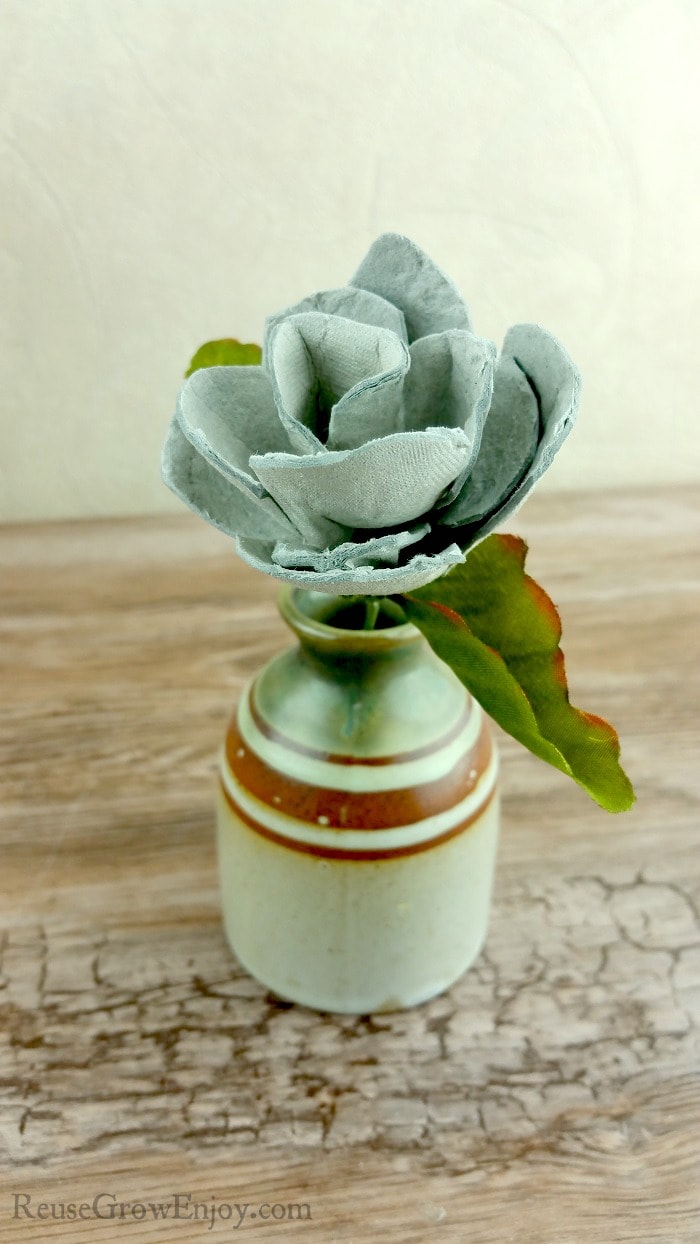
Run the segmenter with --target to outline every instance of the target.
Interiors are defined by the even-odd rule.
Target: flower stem
[[[365,600],[365,613],[364,630],[370,631],[374,629],[380,612],[380,602],[378,598],[374,597],[367,597]]]

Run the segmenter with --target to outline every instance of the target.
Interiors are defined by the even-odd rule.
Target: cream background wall
[[[408,233],[448,270],[472,303],[477,330],[500,342],[509,323],[535,319],[555,331],[583,371],[584,399],[578,425],[542,487],[557,489],[699,478],[698,345],[700,338],[700,4],[692,0],[247,0],[0,0],[0,519],[145,512],[180,507],[159,481],[160,448],[182,373],[195,346],[216,335],[260,341],[264,316],[313,290],[345,283],[374,237],[387,228]]]

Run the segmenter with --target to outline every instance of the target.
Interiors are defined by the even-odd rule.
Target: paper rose
[[[213,525],[237,539],[238,553],[253,566],[275,577],[330,594],[385,595],[409,591],[443,574],[520,505],[552,460],[572,426],[579,399],[580,377],[559,341],[538,325],[519,324],[509,330],[499,356],[495,344],[473,333],[468,308],[454,285],[413,242],[401,235],[384,234],[373,245],[348,286],[315,294],[267,320],[261,366],[214,366],[195,371],[181,388],[163,455],[163,479],[182,500]]]

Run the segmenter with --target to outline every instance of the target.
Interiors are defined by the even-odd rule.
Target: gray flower
[[[499,356],[493,343],[473,333],[467,307],[454,285],[415,244],[403,236],[385,233],[373,245],[348,286],[313,295],[267,320],[261,366],[216,366],[195,371],[181,388],[163,454],[163,479],[178,496],[209,522],[236,539],[241,557],[270,575],[332,594],[393,594],[425,584],[465,559],[465,553],[519,506],[551,461],[573,424],[581,385],[577,371],[557,339],[535,324],[510,328]]]

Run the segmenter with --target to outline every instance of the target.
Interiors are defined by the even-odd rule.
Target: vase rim
[[[336,598],[327,593],[314,592],[296,585],[285,585],[278,594],[277,603],[281,616],[299,638],[313,643],[345,648],[350,647],[368,652],[390,647],[394,648],[422,640],[421,632],[412,623],[408,622],[372,630],[339,627],[326,622],[315,611],[322,613],[324,608],[329,609]]]

